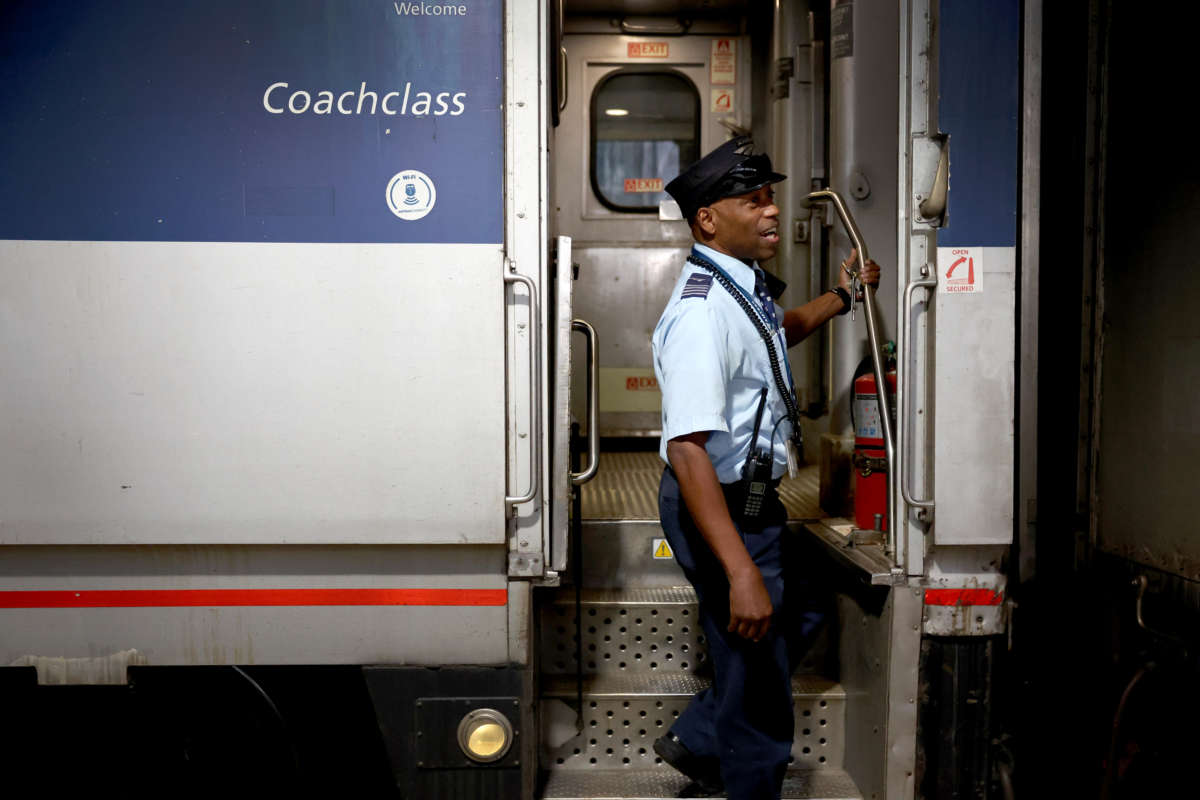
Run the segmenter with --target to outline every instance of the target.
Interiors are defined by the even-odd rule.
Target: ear
[[[714,216],[711,207],[703,207],[697,210],[695,217],[695,224],[708,236],[715,235],[716,225]]]

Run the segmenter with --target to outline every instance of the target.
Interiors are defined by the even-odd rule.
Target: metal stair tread
[[[690,673],[675,671],[660,671],[651,673],[588,674],[583,677],[583,696],[587,698],[690,696],[710,685],[710,679]],[[846,695],[844,688],[836,682],[822,676],[810,674],[799,674],[792,677],[793,698],[815,698],[844,700]],[[543,676],[542,696],[572,699],[577,695],[576,678],[572,675]]]
[[[595,770],[551,770],[542,797],[548,800],[664,800],[677,797],[679,792],[688,782],[687,778],[669,767],[651,770],[639,769]],[[782,794],[783,800],[861,800],[862,796],[854,782],[845,771],[833,768],[816,770],[789,770],[785,779]]]
[[[608,588],[588,588],[580,591],[580,601],[583,606],[604,605],[629,606],[698,605],[698,599],[693,586],[672,586],[618,589]],[[554,605],[573,605],[575,601],[574,589],[564,588],[553,597]]]

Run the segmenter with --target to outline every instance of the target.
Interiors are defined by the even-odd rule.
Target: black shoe
[[[680,793],[679,797],[707,797],[723,793],[724,785],[720,775],[719,760],[714,757],[699,756],[693,753],[673,733],[669,732],[652,743],[654,751],[669,765],[693,781]]]
[[[725,792],[723,787],[715,788],[693,781],[688,784],[678,793],[677,797],[682,798],[709,798],[713,797],[724,796]]]

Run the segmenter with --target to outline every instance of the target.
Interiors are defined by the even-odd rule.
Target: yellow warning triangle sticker
[[[673,557],[670,549],[666,540],[665,539],[660,542],[658,547],[654,552],[654,558],[668,559]]]

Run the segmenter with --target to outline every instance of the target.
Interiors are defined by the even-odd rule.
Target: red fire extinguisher
[[[886,517],[887,501],[887,464],[882,423],[880,418],[876,379],[868,359],[861,365],[854,381],[852,406],[855,431],[855,440],[853,461],[855,486],[854,503],[856,528],[886,531],[889,523]],[[891,418],[894,423],[897,373],[893,362],[886,373]]]

